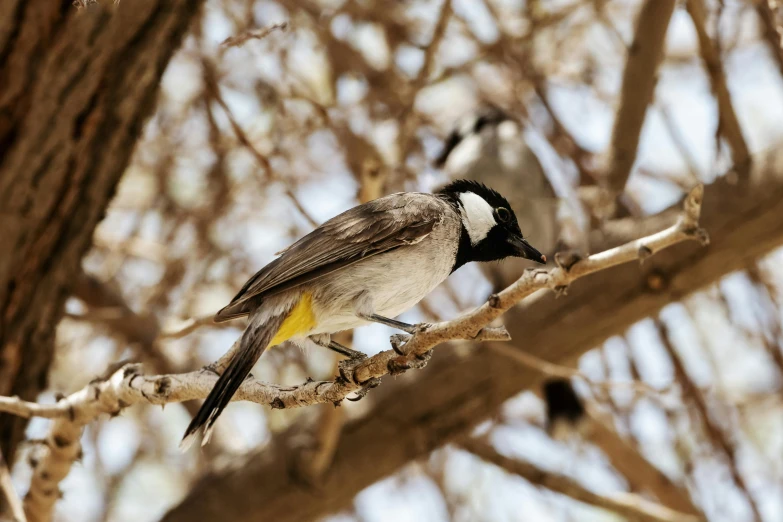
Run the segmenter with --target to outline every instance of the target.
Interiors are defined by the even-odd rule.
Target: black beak
[[[546,257],[527,242],[524,238],[516,236],[510,236],[507,242],[512,246],[515,251],[517,256],[531,260],[542,264],[546,264]]]

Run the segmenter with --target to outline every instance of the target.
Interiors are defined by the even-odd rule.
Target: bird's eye
[[[511,220],[511,215],[509,210],[503,207],[500,207],[496,209],[496,213],[499,221],[502,223],[507,223]]]

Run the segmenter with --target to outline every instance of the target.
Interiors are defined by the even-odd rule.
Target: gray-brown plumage
[[[255,306],[253,302],[314,280],[364,259],[402,246],[416,243],[425,237],[446,218],[444,202],[427,194],[413,193],[399,193],[385,198],[381,198],[353,208],[328,221],[281,252],[280,256],[250,278],[228,306],[219,311],[215,318],[216,323],[245,315]]]

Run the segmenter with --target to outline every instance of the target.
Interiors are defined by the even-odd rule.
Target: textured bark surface
[[[163,519],[168,522],[203,520],[249,521],[253,520],[308,521],[345,507],[360,490],[458,436],[497,410],[505,400],[526,389],[537,386],[541,375],[489,349],[478,348],[470,355],[463,357],[443,346],[436,351],[429,367],[413,379],[403,378],[397,383],[387,382],[371,394],[378,401],[369,416],[345,425],[331,468],[318,487],[306,486],[291,473],[294,453],[279,443],[200,480],[185,500]],[[629,264],[610,269],[575,282],[565,297],[555,298],[550,292],[519,307],[505,322],[519,348],[551,361],[569,363],[600,342],[657,311],[665,305],[709,284],[730,272],[744,267],[783,242],[783,178],[769,175],[755,185],[737,186],[721,180],[706,188],[700,224],[710,233],[711,244],[705,248],[695,243],[679,244],[645,261],[644,265]]]
[[[55,326],[61,315],[64,301],[80,269],[79,262],[91,242],[93,230],[102,217],[125,168],[146,118],[151,114],[163,70],[198,11],[201,1],[167,0],[137,0],[119,3],[105,2],[77,10],[70,0],[7,0],[0,3],[0,236],[3,246],[0,250],[0,394],[33,399],[45,385],[52,354]],[[0,449],[11,461],[25,424],[20,418],[4,416],[0,417]]]

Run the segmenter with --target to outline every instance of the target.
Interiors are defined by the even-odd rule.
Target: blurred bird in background
[[[575,437],[579,439],[585,436],[590,432],[591,422],[580,399],[567,379],[553,378],[545,381],[542,386],[543,396],[546,404],[547,416],[546,428],[548,433],[555,441],[566,441]]]
[[[531,241],[550,259],[558,246],[561,230],[558,220],[559,200],[536,155],[526,142],[520,122],[495,105],[486,104],[461,118],[446,139],[442,152],[435,161],[435,166],[444,169],[451,179],[467,178],[476,180],[494,188],[506,196],[515,212],[521,229],[527,233]],[[482,266],[485,273],[496,288],[505,287],[520,276],[522,268],[518,266],[503,266],[495,264]]]

